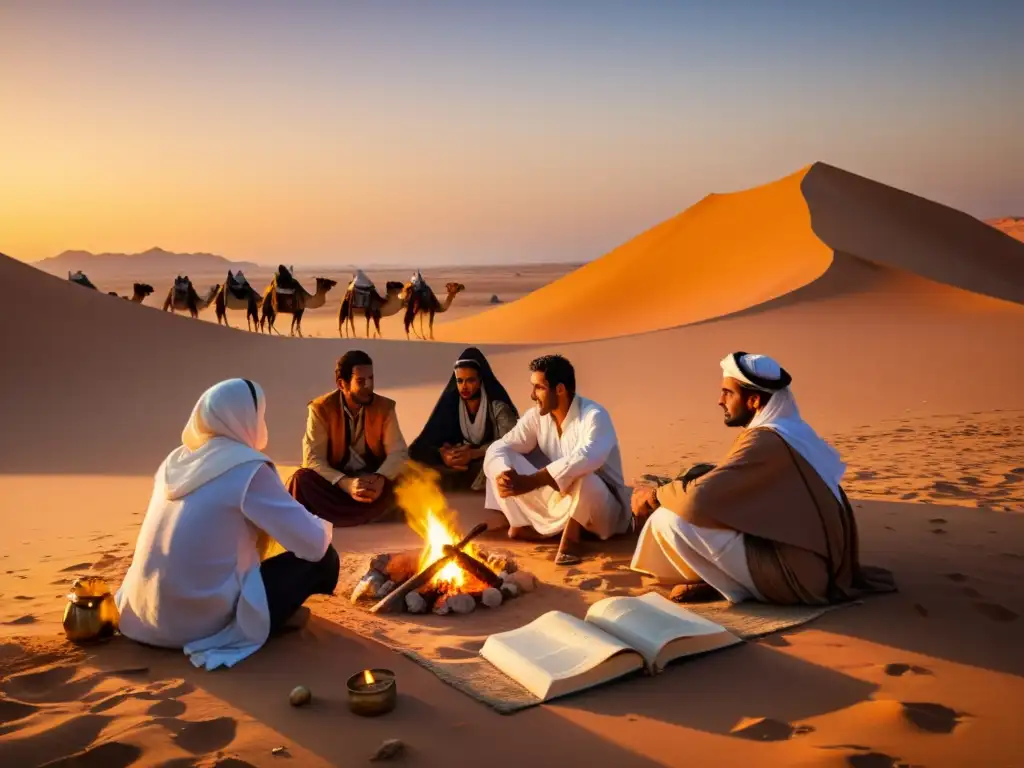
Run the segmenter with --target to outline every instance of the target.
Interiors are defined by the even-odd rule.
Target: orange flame
[[[405,510],[407,522],[425,542],[419,565],[421,569],[438,559],[444,557],[444,545],[456,545],[461,539],[458,530],[456,514],[448,508],[439,484],[440,475],[432,469],[410,461],[395,489],[396,501]],[[467,575],[457,563],[451,561],[430,581],[433,586],[443,585],[446,591],[455,591],[466,585]],[[471,541],[462,550],[474,557],[477,551]]]
[[[367,685],[371,685],[375,683],[375,679],[371,672],[367,669],[368,670],[364,670],[364,680]]]

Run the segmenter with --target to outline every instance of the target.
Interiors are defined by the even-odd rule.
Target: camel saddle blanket
[[[351,306],[354,309],[365,309],[369,306],[372,289],[367,287],[355,286],[352,293]]]
[[[189,288],[188,284],[175,284],[174,288],[175,300],[183,302],[187,301],[189,297]]]
[[[293,292],[284,293],[278,288],[276,299],[276,308],[278,312],[294,313],[297,303],[297,298]]]
[[[227,286],[229,291],[236,299],[243,300],[248,299],[249,293],[249,285],[247,281],[237,282],[233,280],[228,282]]]

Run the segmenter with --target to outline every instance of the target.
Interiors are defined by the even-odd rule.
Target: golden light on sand
[[[408,524],[422,538],[424,544],[419,563],[420,570],[444,555],[444,545],[455,545],[461,538],[455,513],[448,508],[445,497],[439,486],[439,475],[427,467],[410,462],[406,471],[395,490],[397,502],[405,512]],[[465,586],[467,575],[457,563],[448,563],[431,581],[432,586],[444,585],[448,592]],[[468,555],[475,556],[477,552],[471,541],[463,549]]]

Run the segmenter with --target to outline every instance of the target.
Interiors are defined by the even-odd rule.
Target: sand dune
[[[660,224],[585,267],[513,303],[440,327],[437,338],[509,343],[575,341],[641,333],[721,317],[791,293],[827,273],[836,252],[993,297],[1024,303],[1024,245],[964,213],[818,162],[790,176],[755,189],[724,195],[710,195],[674,218]],[[832,289],[844,290],[842,284],[833,280]]]
[[[471,329],[521,409],[528,407],[527,364],[537,353],[563,351],[576,365],[580,392],[608,406],[620,438],[627,477],[717,458],[736,433],[721,426],[718,359],[735,348],[774,354],[791,372],[802,412],[841,449],[858,515],[863,559],[895,569],[901,592],[826,616],[810,626],[677,666],[661,678],[625,682],[502,719],[409,661],[335,623],[331,600],[316,601],[310,628],[277,641],[233,670],[209,674],[193,670],[179,653],[154,651],[120,640],[83,653],[62,641],[59,626],[68,580],[88,570],[118,582],[127,566],[158,462],[174,447],[197,395],[229,375],[254,377],[268,391],[269,453],[286,475],[298,459],[307,399],[330,388],[335,357],[355,345],[372,352],[380,390],[396,398],[407,439],[417,434],[463,344],[267,337],[227,329],[107,297],[0,256],[0,279],[8,292],[0,311],[0,393],[5,405],[0,441],[0,508],[6,527],[0,551],[0,763],[110,765],[276,765],[291,756],[298,765],[361,764],[386,737],[406,740],[409,765],[611,764],[625,766],[789,764],[841,766],[1015,764],[1019,731],[1010,702],[1024,696],[1022,597],[1024,512],[1024,416],[1013,383],[1024,376],[1024,359],[1014,353],[1024,335],[1018,244],[968,217],[820,165],[758,190],[710,198],[610,255],[516,302],[447,327]],[[611,542],[573,572],[555,568],[546,549],[523,546],[543,584],[536,594],[538,613],[557,596],[645,590],[637,574],[621,579],[632,541]],[[369,722],[348,714],[337,681],[367,666],[386,666],[401,676],[401,705],[392,716]],[[337,531],[334,544],[347,553],[383,552],[412,535],[398,524]],[[623,278],[642,274],[661,304],[616,307],[605,322],[592,298]],[[735,253],[756,253],[778,278],[730,295]],[[422,642],[473,653],[479,632],[470,615],[448,632],[422,632]],[[558,311],[582,320],[574,343],[552,343]],[[286,704],[287,691],[298,682],[313,685],[315,706],[297,711]],[[476,499],[460,502],[464,528],[487,516]],[[525,289],[509,275],[509,293]]]

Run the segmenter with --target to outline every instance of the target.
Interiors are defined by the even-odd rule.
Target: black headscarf
[[[410,458],[419,461],[435,462],[439,459],[438,450],[445,442],[453,445],[464,442],[459,419],[460,396],[454,367],[473,367],[479,371],[480,380],[490,402],[501,401],[511,408],[517,420],[520,415],[505,389],[495,376],[486,358],[479,349],[470,346],[461,353],[455,364],[450,378],[419,436],[410,445]],[[488,412],[489,431],[493,432],[493,420]]]

